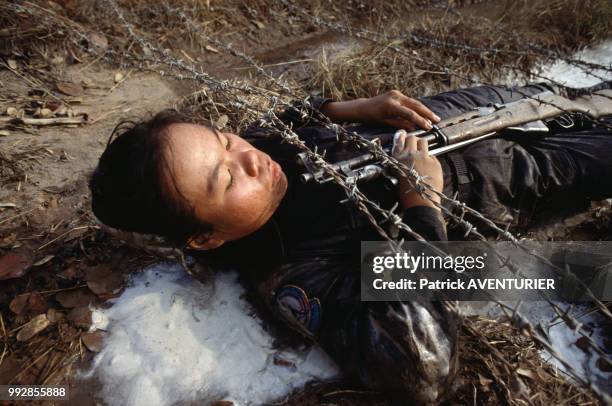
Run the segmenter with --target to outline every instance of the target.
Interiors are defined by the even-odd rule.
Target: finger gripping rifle
[[[612,114],[612,90],[602,90],[590,95],[571,100],[546,91],[530,97],[509,103],[476,108],[472,111],[441,121],[430,130],[420,130],[407,133],[427,140],[431,155],[435,156],[440,155],[501,133],[519,133],[542,134],[548,133],[550,127],[543,121],[555,118],[558,125],[569,128],[575,125],[568,113],[578,113],[593,119]],[[347,160],[331,164],[332,168],[346,176],[346,182],[351,183],[368,180],[383,176],[392,184],[396,184],[397,180],[389,170],[381,164],[381,160],[371,152]],[[307,155],[298,153],[298,162],[307,170],[299,177],[303,183],[326,183],[333,180],[326,172],[318,168]],[[391,147],[382,148],[387,154],[391,154]]]

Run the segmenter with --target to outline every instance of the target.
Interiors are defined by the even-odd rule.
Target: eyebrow
[[[209,180],[207,186],[207,190],[210,195],[214,190],[219,174],[221,163],[217,162],[209,178]],[[217,130],[213,127],[211,129],[217,138],[222,147],[223,145],[220,135]]]

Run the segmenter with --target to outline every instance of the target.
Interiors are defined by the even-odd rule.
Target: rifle
[[[419,130],[407,133],[427,140],[431,155],[438,156],[484,139],[498,135],[502,132],[506,134],[526,133],[531,134],[545,134],[549,132],[549,127],[545,121],[554,119],[559,127],[570,128],[574,126],[574,121],[568,113],[577,113],[595,119],[612,114],[612,90],[606,89],[572,100],[556,95],[549,91],[543,92],[528,98],[505,104],[494,104],[490,106],[476,108],[472,111],[441,121],[430,130]],[[332,164],[333,168],[346,176],[346,182],[350,184],[373,179],[382,176],[393,185],[397,184],[397,179],[381,162],[373,153],[367,153],[350,159]],[[307,170],[299,176],[303,183],[327,183],[333,179],[322,170],[318,169],[305,153],[299,153],[298,162]],[[391,154],[391,147],[382,148],[387,154]]]

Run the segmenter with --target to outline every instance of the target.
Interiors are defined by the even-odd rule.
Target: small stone
[[[42,108],[40,112],[41,117],[45,118],[53,115],[53,111],[52,110],[47,108]]]
[[[119,83],[123,78],[123,74],[120,72],[116,72],[114,76],[114,81],[115,83]]]
[[[10,69],[15,70],[17,69],[17,61],[13,59],[8,59],[7,63],[10,68]]]
[[[9,107],[6,109],[6,113],[8,116],[15,117],[18,115],[18,109],[17,109],[14,107]]]
[[[27,341],[48,327],[50,323],[45,314],[44,313],[38,315],[31,320],[20,329],[16,337],[18,341]]]

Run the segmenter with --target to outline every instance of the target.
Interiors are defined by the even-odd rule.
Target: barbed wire
[[[228,93],[232,91],[261,96],[272,101],[272,108],[264,109],[255,106],[235,95],[235,107],[262,114],[270,129],[280,134],[283,140],[296,146],[306,153],[320,169],[324,170],[346,193],[349,201],[353,202],[383,238],[390,242],[395,242],[379,224],[370,210],[371,209],[416,240],[423,241],[423,237],[413,231],[410,227],[403,223],[401,217],[394,212],[397,206],[388,210],[371,201],[353,184],[347,184],[342,174],[335,171],[316,150],[310,150],[291,127],[282,122],[274,112],[274,107],[278,105],[291,108],[296,107],[280,100],[269,92],[236,82],[219,80],[192,65],[185,64],[183,60],[172,57],[169,52],[161,50],[137,34],[113,0],[105,0],[111,7],[129,34],[144,49],[148,49],[160,58],[146,57],[133,58],[143,69],[142,61],[165,65],[189,74],[167,72],[178,79],[192,79],[206,84],[211,91]],[[385,164],[398,170],[410,179],[417,191],[431,200],[433,193],[444,195],[430,188],[424,178],[411,168],[387,155],[378,143],[364,139],[357,133],[348,131],[311,111],[312,119],[332,130],[344,141],[353,141],[358,145],[369,150]],[[528,331],[533,340],[539,343],[568,370],[571,376],[595,394],[603,401],[609,401],[607,395],[603,393],[588,379],[583,379],[566,360],[561,357],[550,344],[547,334],[541,335],[531,323],[519,313],[517,308],[513,309],[497,301],[499,305],[514,311],[509,321],[521,331]],[[468,208],[464,203],[444,196],[452,209],[448,209],[439,203],[438,206],[446,215],[467,229],[466,236],[471,234],[480,239],[485,239],[470,222],[464,219],[465,214],[469,213],[492,227],[499,235],[520,246],[519,241],[508,229],[502,229],[473,209]],[[239,57],[255,68],[259,74],[280,87],[285,94],[292,95],[292,89],[269,74],[251,57],[207,35],[207,40],[235,56]],[[570,327],[580,330],[580,323],[548,300],[549,303]],[[605,352],[594,343],[591,337],[587,337],[595,351],[605,357]],[[309,103],[305,99],[304,106],[309,107]],[[165,71],[156,71],[164,76]],[[452,211],[458,211],[461,215],[456,215]]]
[[[385,233],[381,233],[382,236],[388,238],[388,236],[385,236]],[[175,65],[180,66],[180,63],[176,63],[175,61]],[[355,190],[354,186],[356,185],[353,185],[353,190],[352,188],[353,192]],[[149,48],[150,48],[150,44],[146,44]],[[373,220],[373,216],[370,220],[371,221]],[[314,156],[316,156],[316,152],[315,151]],[[142,42],[142,39],[138,41]],[[210,79],[210,77],[207,78]],[[362,197],[361,197],[362,199],[364,198]]]
[[[319,17],[309,15],[306,10],[289,2],[288,0],[281,1],[289,8],[297,11],[306,16],[310,23],[362,39],[387,47],[405,56],[434,66],[471,83],[483,83],[452,71],[446,67],[432,61],[427,61],[411,53],[405,51],[396,46],[392,45],[394,41],[384,37],[382,41],[378,38],[379,34],[362,28],[346,27],[324,20]],[[461,211],[461,215],[457,220],[457,216],[451,216],[451,218],[469,229],[465,235],[469,234],[473,226],[464,220],[463,215],[466,211],[482,220],[478,212],[474,213],[463,202],[451,201],[449,202]],[[538,99],[518,89],[512,88],[511,90],[516,92],[525,98],[531,99],[543,104],[548,104],[567,114],[572,113],[553,103]],[[594,299],[595,304],[605,317],[612,318],[612,315],[607,308],[598,300],[591,295],[591,299]],[[513,235],[506,230],[497,229],[500,234],[516,244],[520,248],[525,249]],[[585,115],[584,118],[596,124],[598,124],[608,129],[612,129],[612,127],[592,119]],[[558,313],[562,311],[557,305],[547,300],[549,304]],[[558,268],[541,256],[536,255],[539,259],[544,261],[548,265]],[[590,340],[587,330],[580,333],[588,340]],[[433,191],[445,200],[446,196],[436,191]],[[598,346],[595,351],[603,352]],[[491,87],[496,85],[484,82]],[[436,205],[442,208],[441,204]],[[535,254],[528,251],[526,251],[531,254]],[[485,218],[484,221],[489,220]]]

